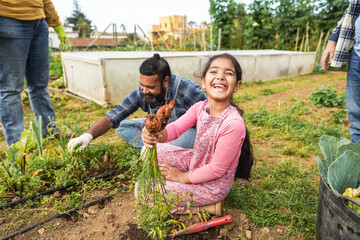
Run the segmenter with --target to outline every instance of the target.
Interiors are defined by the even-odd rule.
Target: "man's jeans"
[[[8,146],[15,143],[21,139],[21,134],[24,128],[23,123],[23,114],[20,95],[24,88],[24,75],[25,77],[31,107],[37,120],[42,116],[42,135],[48,135],[47,127],[56,127],[53,123],[55,120],[55,113],[50,103],[48,87],[49,75],[49,57],[48,34],[48,26],[44,19],[31,21],[22,21],[4,17],[0,17],[0,119],[6,141]]]
[[[346,94],[347,112],[349,119],[351,123],[350,130],[350,134],[352,142],[357,142],[360,138],[360,59],[353,50],[352,52],[350,61],[348,67],[347,75]]]
[[[132,146],[137,148],[141,148],[143,147],[143,143],[141,137],[141,132],[144,126],[144,124],[145,118],[136,118],[134,119],[126,119],[122,121],[121,121],[120,125],[116,130],[117,135],[124,139],[124,140]],[[170,142],[171,145],[179,146],[180,147],[189,149],[193,148],[194,143],[196,135],[196,131],[195,127],[191,128],[180,136],[179,138],[175,140]]]

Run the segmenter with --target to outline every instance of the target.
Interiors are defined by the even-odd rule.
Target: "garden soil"
[[[136,214],[134,208],[134,194],[132,190],[122,192],[118,192],[111,198],[89,207],[80,210],[76,213],[65,217],[56,218],[25,233],[17,236],[11,239],[24,240],[34,239],[43,240],[48,239],[54,240],[58,239],[77,240],[100,239],[108,240],[113,239],[135,240],[140,239],[145,240],[149,239],[146,233],[137,227]],[[249,239],[265,239],[269,240],[282,239],[301,239],[301,237],[285,236],[289,229],[285,226],[266,227],[255,225],[248,216],[243,213],[241,209],[233,209],[225,205],[224,211],[224,215],[231,215],[233,219],[231,223],[211,228],[205,231],[198,233],[176,237],[174,239]],[[281,101],[288,103],[291,97],[296,95],[298,99],[307,99],[310,93],[325,83],[318,83],[299,89],[291,89],[284,92],[260,98],[246,103],[246,109],[252,105],[263,104],[267,107],[275,106]],[[181,219],[188,226],[200,221],[195,214],[190,221],[187,215],[180,215]],[[344,91],[345,87],[345,81],[332,81],[331,85],[336,87],[337,91]],[[267,151],[268,144],[258,142],[253,142],[260,150],[257,157],[265,157],[260,155],[262,151]],[[104,190],[92,191],[92,198],[100,197],[106,194]],[[309,164],[309,160],[313,164],[314,155],[312,160],[304,159],[302,163]],[[0,220],[0,225],[11,220],[4,218]],[[338,75],[347,73],[339,72],[333,72],[329,74]],[[321,77],[321,75],[308,75],[309,78]],[[276,159],[265,159],[271,161],[276,161]],[[209,220],[217,218],[213,217]]]

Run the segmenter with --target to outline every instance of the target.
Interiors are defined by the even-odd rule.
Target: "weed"
[[[310,102],[318,107],[324,106],[327,107],[339,107],[341,108],[345,106],[345,98],[342,94],[338,96],[336,91],[335,88],[330,85],[328,87],[322,86],[316,88],[316,91],[311,93],[309,97]]]
[[[240,103],[253,100],[255,97],[247,93],[243,94],[245,95],[234,95],[233,98],[235,102]]]
[[[344,121],[345,123],[347,111],[346,109],[340,109],[339,111],[335,111],[331,110],[330,113],[332,114],[330,119],[329,120],[330,123],[338,124],[342,124]]]
[[[263,89],[260,91],[260,95],[261,95],[265,96],[274,94],[274,91],[271,89]]]

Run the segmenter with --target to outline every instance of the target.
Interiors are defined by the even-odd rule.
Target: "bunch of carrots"
[[[146,148],[141,157],[144,160],[142,170],[137,179],[138,187],[138,197],[139,209],[138,216],[139,226],[143,227],[144,229],[157,221],[161,221],[161,217],[165,216],[163,212],[157,219],[154,208],[163,209],[167,209],[159,206],[166,204],[165,192],[165,182],[159,169],[157,154],[157,150],[156,143],[153,148]],[[156,134],[163,130],[166,126],[171,115],[171,112],[175,105],[175,101],[170,101],[169,103],[159,108],[156,114],[149,114],[146,119],[145,126],[149,132]],[[166,214],[171,214],[171,212],[167,212]]]

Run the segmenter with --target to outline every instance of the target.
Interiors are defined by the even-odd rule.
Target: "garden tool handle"
[[[231,215],[227,215],[210,221],[205,221],[194,224],[186,228],[186,231],[183,229],[175,233],[175,236],[194,233],[203,231],[211,227],[213,227],[229,223],[232,221],[232,217]]]
[[[360,207],[360,202],[356,200],[355,199],[348,196],[340,195],[342,196],[339,196],[340,199],[349,201],[355,204]]]

